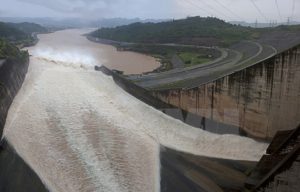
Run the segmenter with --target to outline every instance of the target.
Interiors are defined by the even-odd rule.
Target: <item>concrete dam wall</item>
[[[21,87],[27,72],[28,68],[29,61],[28,60],[24,63],[23,63],[13,60],[7,59],[9,60],[4,60],[0,61],[0,136],[2,136],[4,126],[8,110],[12,102],[18,91]]]
[[[205,127],[205,122],[211,121],[216,122],[215,126],[221,125],[229,125],[226,127],[238,128],[240,132],[253,137],[264,139],[271,139],[277,131],[294,129],[300,122],[300,46],[297,46],[255,65],[227,76],[218,79],[191,89],[177,89],[153,91],[152,95],[160,100],[198,116],[198,119],[202,119],[198,126]],[[222,130],[222,126],[218,127]]]
[[[138,99],[151,106],[164,113],[165,114],[174,118],[182,121],[189,125],[197,127],[201,121],[198,116],[194,114],[184,110],[180,107],[169,104],[151,95],[151,92],[133,83],[125,78],[117,72],[111,70],[104,66],[99,67],[97,65],[94,70],[101,71],[105,74],[113,77],[115,83],[124,90]],[[187,120],[186,118],[188,115],[189,119]],[[227,126],[223,126],[223,128],[225,127]]]
[[[0,142],[0,191],[3,192],[12,192],[10,191],[19,192],[27,191],[38,192],[44,192],[48,191],[44,185],[36,174],[24,161],[17,153],[11,145],[3,138]],[[24,63],[8,59],[10,60],[0,60],[0,135],[2,139],[3,130],[9,108],[22,85],[26,75],[28,69],[29,59]]]

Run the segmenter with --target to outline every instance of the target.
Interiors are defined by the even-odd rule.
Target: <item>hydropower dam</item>
[[[87,30],[66,30],[49,34],[39,35],[40,42],[35,46],[28,49],[31,55],[28,71],[22,87],[13,101],[8,114],[2,138],[7,141],[17,153],[39,177],[49,191],[161,191],[161,150],[165,148],[190,155],[192,160],[195,156],[243,161],[258,161],[265,151],[268,144],[237,135],[212,133],[186,124],[163,113],[148,105],[126,92],[116,84],[112,78],[94,69],[95,65],[109,64],[109,57],[94,51],[96,43],[90,42],[83,35]],[[198,177],[206,191],[221,191],[203,177]],[[160,91],[152,94],[168,101],[172,104],[176,104],[174,97],[166,97]],[[192,94],[181,89],[179,94]],[[146,60],[150,63],[156,62],[147,56]],[[188,169],[186,175],[197,174]],[[139,59],[143,56],[136,54],[134,58]],[[140,73],[144,71],[133,71],[133,73]],[[176,91],[169,94],[177,95]],[[294,53],[299,54],[298,48]],[[175,154],[170,154],[171,159]],[[226,96],[223,100],[229,100]]]

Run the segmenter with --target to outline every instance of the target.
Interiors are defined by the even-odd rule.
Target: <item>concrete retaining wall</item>
[[[0,192],[21,192],[25,191],[38,192],[47,192],[48,190],[36,174],[17,153],[12,146],[9,145],[5,139],[0,141]],[[26,75],[28,69],[29,59],[27,59],[24,63],[13,60],[5,60],[0,61],[0,136],[2,137],[3,130],[9,108],[14,98],[18,92],[21,87]]]
[[[8,59],[10,60],[5,60],[0,67],[0,136],[2,136],[2,134],[8,110],[14,98],[21,87],[27,72],[29,60],[23,63]]]
[[[300,123],[300,45],[281,53],[265,61],[230,75],[192,89],[177,89],[161,91],[153,91],[152,95],[165,103],[170,104],[198,116],[198,118],[202,118],[223,124],[239,128],[241,132],[256,138],[268,139],[272,138],[277,131],[293,129]],[[212,129],[222,129],[222,127],[215,127]]]

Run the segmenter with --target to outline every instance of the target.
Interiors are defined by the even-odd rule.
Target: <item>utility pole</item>
[[[255,28],[259,27],[258,26],[258,22],[256,18],[255,24]]]
[[[276,27],[277,25],[277,20],[272,20],[272,27]]]
[[[288,17],[287,20],[287,25],[290,25],[290,17]]]

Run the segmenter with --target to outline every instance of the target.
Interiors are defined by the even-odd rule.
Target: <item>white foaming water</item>
[[[99,65],[92,55],[91,55],[87,52],[80,51],[80,52],[76,50],[71,50],[59,52],[51,48],[43,48],[41,49],[37,49],[33,51],[33,54],[36,58],[49,61],[55,63],[66,66],[77,68],[93,69],[95,65]]]
[[[247,160],[258,160],[265,150],[266,145],[247,138],[231,135],[219,135],[207,132],[187,125],[177,120],[173,119],[145,104],[125,92],[114,83],[112,79],[99,72],[91,70],[82,70],[81,65],[89,64],[94,59],[86,59],[90,56],[72,52],[72,58],[59,51],[41,52],[35,52],[36,49],[31,50],[32,56],[29,71],[23,86],[10,109],[4,132],[4,136],[24,159],[36,172],[45,183],[51,191],[103,191],[107,192],[112,191],[118,192],[135,191],[159,191],[160,187],[159,156],[159,146],[163,145],[181,151],[199,155],[223,158]],[[73,65],[73,58],[78,58],[80,65]]]

